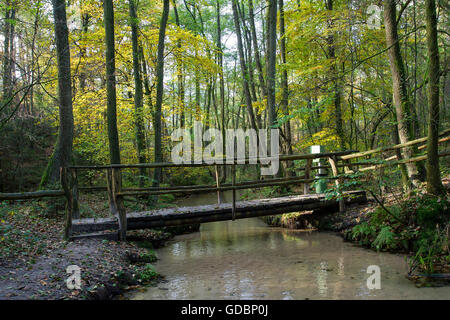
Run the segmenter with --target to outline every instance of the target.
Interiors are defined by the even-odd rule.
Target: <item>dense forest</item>
[[[169,161],[172,144],[170,136],[175,127],[192,128],[194,120],[225,132],[225,128],[280,128],[281,154],[308,152],[310,145],[324,145],[327,151],[348,150],[367,150],[430,136],[429,152],[437,154],[437,133],[448,126],[448,31],[446,27],[448,8],[443,1],[353,1],[349,0],[299,1],[138,1],[25,1],[3,0],[1,4],[2,20],[2,100],[0,118],[0,192],[32,190],[58,181],[59,166],[70,164],[140,163]],[[425,179],[425,163],[409,163],[401,170],[412,184]],[[439,174],[437,157],[431,157],[428,165],[429,179],[436,182]],[[399,156],[410,157],[419,151],[411,147]],[[161,180],[157,169],[153,178]]]

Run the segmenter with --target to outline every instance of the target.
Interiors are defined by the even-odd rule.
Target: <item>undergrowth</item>
[[[350,240],[356,241],[361,245],[381,251],[412,253],[409,259],[410,273],[417,271],[429,274],[437,272],[448,272],[450,260],[449,240],[450,203],[448,197],[437,197],[429,195],[415,195],[394,205],[386,206],[380,206],[374,211],[368,214],[368,219],[346,232],[345,237]]]

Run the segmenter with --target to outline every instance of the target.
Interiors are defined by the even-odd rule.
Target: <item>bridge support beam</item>
[[[125,207],[124,206],[122,197],[117,193],[121,193],[122,185],[121,173],[119,168],[108,168],[107,171],[107,178],[108,194],[110,211],[113,216],[117,217],[118,223],[118,238],[122,241],[126,240],[127,223]]]
[[[336,180],[335,178],[335,183],[339,199],[339,212],[344,212],[345,210],[345,204],[341,188],[342,188],[342,183],[341,178],[338,178],[339,174],[338,168],[337,165],[337,156],[333,156],[329,158],[329,162],[332,169],[333,175],[333,176],[337,178]]]

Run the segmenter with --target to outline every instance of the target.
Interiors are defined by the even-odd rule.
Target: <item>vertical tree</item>
[[[249,82],[249,78],[248,69],[245,62],[244,52],[243,47],[241,29],[239,19],[239,17],[236,0],[232,0],[232,5],[233,15],[236,32],[238,52],[239,56],[239,60],[241,68],[243,88],[244,96],[247,107],[250,124],[253,129],[258,129],[256,122],[255,117],[253,110],[252,100],[250,92]],[[275,21],[276,24],[276,18]]]
[[[166,28],[170,6],[170,0],[164,0],[163,5],[163,10],[160,22],[159,35],[157,53],[156,78],[156,98],[154,119],[155,141],[155,154],[154,158],[155,162],[163,162],[162,145],[162,132],[161,128],[162,106],[164,85],[163,81],[164,77],[164,58],[165,36]],[[156,168],[154,172],[154,185],[159,186],[162,174],[161,168]]]
[[[267,44],[266,61],[267,97],[268,119],[269,127],[274,126],[277,122],[277,116],[275,96],[275,87],[276,83],[275,79],[276,73],[276,41],[277,33],[276,35],[277,19],[277,0],[267,0],[267,30],[266,37]]]
[[[221,118],[221,122],[220,126],[222,135],[222,149],[224,153],[226,149],[225,146],[226,141],[225,137],[226,133],[225,114],[225,84],[224,79],[223,56],[221,36],[222,32],[220,14],[221,14],[220,5],[220,0],[216,0],[216,12],[217,34],[217,51],[218,49],[217,57],[219,68],[219,86],[220,96]],[[222,179],[225,180],[226,178],[226,165],[221,168],[222,175]]]
[[[429,113],[427,151],[427,191],[432,194],[439,195],[444,192],[440,175],[439,165],[438,148],[439,113],[439,79],[440,75],[439,66],[439,55],[437,37],[437,26],[436,7],[435,0],[425,0],[426,12],[426,29],[427,35],[428,61],[428,72],[429,76],[428,91],[428,103]]]
[[[177,47],[179,51],[177,55],[177,71],[178,101],[179,111],[180,127],[184,127],[185,123],[185,113],[184,106],[185,108],[184,101],[185,97],[183,61],[181,51],[181,47],[182,47],[180,38],[177,41]],[[180,22],[178,11],[175,0],[174,0],[173,5],[176,23],[177,27],[181,27]]]
[[[129,0],[129,6],[130,22],[132,34],[133,73],[135,86],[134,103],[134,120],[136,141],[137,153],[139,163],[146,163],[145,150],[146,149],[145,142],[144,126],[143,111],[143,87],[140,69],[140,62],[139,57],[140,51],[138,45],[139,40],[138,37],[138,18],[137,16],[135,0]],[[143,178],[145,174],[145,168],[140,168],[140,177],[139,182],[142,187],[143,184]]]
[[[9,0],[7,0],[5,4],[4,31],[3,32],[4,42],[3,65],[3,103],[7,103],[12,93],[13,87],[12,89],[14,62],[13,56],[14,52],[15,21],[16,7],[16,3]]]
[[[54,20],[58,73],[58,92],[59,114],[59,130],[58,137],[54,151],[50,159],[47,167],[41,180],[41,187],[59,182],[60,167],[64,167],[70,164],[72,157],[73,131],[74,123],[73,117],[72,100],[71,72],[70,63],[70,50],[68,38],[68,30],[66,16],[66,8],[65,0],[52,0]]]
[[[340,146],[341,149],[345,149],[345,140],[344,135],[342,118],[341,101],[341,87],[339,81],[338,68],[337,64],[336,51],[335,39],[333,27],[334,27],[333,14],[333,0],[326,0],[326,7],[328,11],[331,16],[328,23],[329,33],[327,40],[328,46],[328,57],[331,61],[330,76],[334,78],[333,82],[333,99],[334,107],[335,127],[336,133],[338,137]]]
[[[285,29],[284,6],[284,0],[279,0],[280,22],[279,21],[280,35],[280,51],[282,68],[281,75],[281,83],[280,85],[282,98],[281,96],[280,108],[283,112],[285,116],[289,116],[289,100],[288,75],[286,67],[287,60],[286,55],[286,34]],[[291,128],[290,122],[291,121],[287,120],[284,126],[285,132],[284,136],[285,138],[287,152],[292,155]]]
[[[106,43],[106,71],[107,105],[107,120],[110,160],[111,164],[120,164],[120,153],[119,140],[117,126],[116,94],[115,56],[114,24],[114,9],[112,0],[104,0],[103,4],[104,14],[105,41]]]
[[[406,143],[413,138],[413,132],[411,112],[411,104],[408,96],[405,69],[400,49],[396,20],[396,8],[394,0],[384,0],[384,18],[386,38],[386,44],[388,48],[388,55],[392,77],[393,93],[393,102],[396,112],[397,117],[399,138],[401,143]],[[410,182],[416,188],[419,183],[419,172],[416,164],[412,162],[406,164]],[[404,156],[409,159],[415,154],[413,147],[404,148]]]
[[[258,72],[259,83],[261,94],[261,99],[265,99],[267,96],[267,88],[265,83],[263,71],[258,44],[256,32],[254,13],[253,0],[249,0],[249,19],[251,36],[253,44],[253,47],[255,58],[256,67]]]

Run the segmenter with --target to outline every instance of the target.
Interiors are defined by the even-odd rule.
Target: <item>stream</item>
[[[178,236],[167,242],[166,246],[155,251],[159,259],[154,265],[156,270],[166,278],[156,286],[148,287],[127,297],[135,300],[148,299],[325,299],[450,299],[450,287],[428,288],[418,288],[410,281],[405,278],[408,268],[404,255],[381,253],[358,247],[342,240],[340,236],[334,233],[285,229],[269,227],[257,217],[243,220],[203,223],[199,232]],[[187,206],[214,203],[218,200],[215,194],[193,196],[178,202],[179,206]],[[367,280],[372,274],[367,273],[367,268],[372,265],[380,266],[380,289],[368,289]],[[224,201],[229,201],[230,193],[224,195]]]

